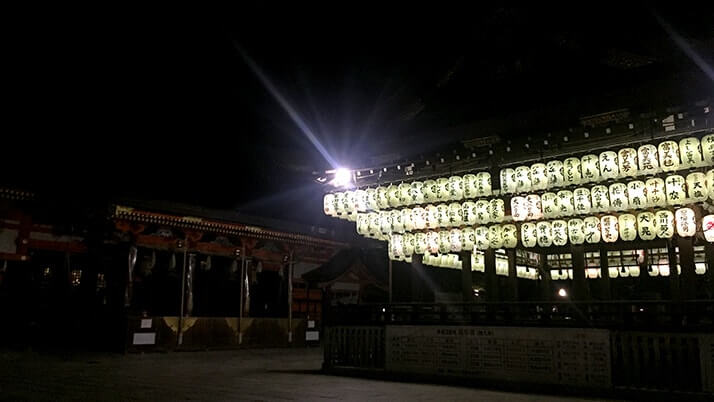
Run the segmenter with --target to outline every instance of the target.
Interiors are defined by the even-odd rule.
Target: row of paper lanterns
[[[422,260],[423,264],[437,267],[457,269],[462,269],[463,263],[458,254],[448,253],[434,255],[429,253],[424,253]],[[538,271],[534,268],[518,265],[516,268],[516,276],[519,278],[534,280],[539,279]],[[471,267],[472,271],[481,272],[485,272],[485,261],[483,253],[478,251],[471,254]],[[496,275],[504,276],[508,276],[508,272],[509,264],[506,256],[496,256],[495,261]],[[389,257],[397,260],[401,258],[410,262],[410,258],[394,256]]]
[[[562,161],[556,160],[545,163],[537,163],[529,166],[501,169],[500,174],[501,193],[512,194],[549,189],[605,180],[654,174],[710,165],[714,164],[714,135],[707,135],[700,140],[694,136],[680,140],[679,144],[674,141],[665,141],[656,146],[649,144],[643,145],[638,148],[625,148],[618,151],[606,151],[597,155],[591,154],[580,157],[571,157]]]
[[[686,138],[677,143],[673,141],[661,142],[658,147],[650,144],[640,146],[637,150],[633,148],[625,148],[618,152],[606,151],[596,155],[586,155],[580,158],[574,157],[559,161],[502,169],[500,174],[501,194],[514,194],[593,182],[621,177],[630,177],[655,174],[663,171],[667,172],[714,164],[714,135],[709,135],[702,138],[701,142],[695,137]],[[491,174],[486,171],[462,176],[443,177],[434,180],[418,181],[364,189],[326,194],[323,200],[324,214],[337,217],[343,217],[356,212],[377,211],[404,206],[442,202],[491,196],[492,192]]]

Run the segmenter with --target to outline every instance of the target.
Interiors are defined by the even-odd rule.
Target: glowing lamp
[[[659,178],[651,178],[645,181],[647,193],[646,191],[647,203],[647,207],[662,207],[667,205],[667,199],[665,191],[665,183],[663,179]]]
[[[541,197],[536,194],[529,194],[526,198],[526,220],[535,220],[540,219],[543,217],[541,201]]]
[[[511,168],[507,168],[500,171],[500,176],[501,194],[511,194],[516,193],[517,189],[515,177],[515,170]]]
[[[655,220],[656,219],[654,214],[650,212],[642,212],[637,215],[637,225],[638,233],[639,237],[643,240],[652,240],[656,237]]]
[[[687,202],[685,190],[685,180],[682,176],[678,175],[671,175],[666,177],[665,182],[667,204],[672,205],[681,205]]]
[[[489,203],[489,207],[490,221],[499,223],[503,221],[505,217],[505,204],[503,200],[499,198],[494,198],[496,199],[491,199]]]
[[[620,236],[624,241],[632,241],[636,239],[637,235],[637,219],[634,215],[630,214],[623,214],[618,217],[618,221]]]
[[[599,156],[590,154],[582,157],[581,162],[582,182],[585,183],[592,182],[596,182],[600,180],[600,171]]]
[[[543,247],[549,247],[553,244],[553,240],[552,223],[545,221],[541,221],[536,224],[537,236],[537,242],[538,246]]]
[[[591,198],[590,189],[582,187],[574,190],[573,195],[574,204],[574,208],[575,214],[580,215],[586,214],[590,213],[591,209]]]
[[[564,167],[562,162],[557,160],[547,162],[546,167],[546,172],[548,180],[548,188],[553,188],[562,187],[564,184]]]
[[[501,230],[502,237],[503,243],[503,247],[510,248],[515,248],[517,245],[517,229],[516,225],[512,224],[505,224],[507,225],[502,225]]]
[[[476,196],[481,197],[490,196],[492,193],[492,185],[491,176],[489,172],[480,172],[476,174]]]
[[[602,216],[600,220],[602,235],[602,239],[607,243],[611,243],[617,241],[619,237],[618,218],[614,216],[610,215]]]
[[[537,243],[538,234],[537,227],[535,223],[530,223],[526,222],[521,225],[521,242],[524,247],[534,247]]]
[[[696,229],[695,212],[690,208],[680,208],[675,211],[675,217],[677,234],[681,237],[693,237],[696,233]]]
[[[704,234],[705,240],[711,243],[714,242],[714,215],[707,215],[702,218],[702,230]]]
[[[490,205],[490,201],[483,199],[476,201],[475,205],[475,209],[476,219],[478,224],[486,224],[490,222],[490,210],[489,212]]]
[[[494,225],[489,227],[488,237],[489,241],[489,247],[495,249],[503,248],[502,228],[500,225]]]
[[[699,172],[689,173],[686,178],[687,190],[690,201],[695,202],[701,202],[706,201],[708,197],[707,181],[706,174]]]
[[[619,173],[620,177],[635,177],[638,172],[638,156],[637,151],[633,148],[625,148],[618,151],[618,165]]]
[[[542,163],[535,163],[530,168],[531,186],[531,190],[535,191],[539,191],[547,189],[548,180],[546,173],[546,165]]]
[[[574,196],[572,191],[568,190],[562,190],[557,192],[558,201],[560,208],[559,216],[572,216],[574,213]]]
[[[609,191],[607,187],[603,185],[597,185],[592,187],[591,192],[592,205],[591,210],[594,212],[605,212],[610,210],[610,206]]]
[[[553,244],[556,246],[562,246],[567,244],[568,238],[568,225],[566,221],[562,220],[556,220],[551,223]]]
[[[702,165],[702,153],[700,149],[700,142],[698,138],[694,137],[688,137],[680,140],[679,145],[681,164],[682,167],[687,168],[698,167]]]
[[[526,166],[520,166],[515,169],[516,192],[520,193],[522,192],[526,192],[530,191],[531,187],[531,180],[530,167]]]
[[[475,248],[479,250],[485,250],[489,248],[490,243],[488,237],[489,229],[485,226],[480,226],[474,229]]]
[[[542,193],[541,201],[543,216],[547,219],[558,217],[560,213],[560,205],[558,196],[554,193],[550,192]]]
[[[658,149],[659,161],[661,169],[666,172],[678,170],[680,165],[679,152],[679,148],[677,143],[673,141],[665,141],[659,144]]]
[[[604,180],[617,178],[619,176],[618,159],[617,154],[613,151],[605,151],[600,154],[599,159],[600,171],[600,175]]]
[[[643,174],[649,175],[657,173],[659,170],[658,152],[656,147],[650,144],[646,144],[639,147],[637,153],[638,159],[639,171]]]
[[[629,208],[629,204],[627,192],[627,186],[623,183],[614,183],[609,186],[610,210],[619,211],[623,211]]]
[[[577,244],[583,244],[585,240],[584,227],[584,221],[581,219],[575,218],[569,220],[567,225],[568,229],[568,239],[571,244],[579,245]]]
[[[655,213],[655,230],[658,238],[663,238],[667,239],[672,237],[674,235],[675,225],[674,215],[671,211],[665,210],[660,210]]]
[[[644,182],[638,180],[627,182],[627,190],[628,200],[630,208],[635,209],[641,209],[647,207],[647,199],[645,194],[646,186]]]

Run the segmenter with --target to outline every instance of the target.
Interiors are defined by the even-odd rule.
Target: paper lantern
[[[693,237],[696,233],[696,229],[695,212],[690,208],[680,208],[675,211],[675,217],[677,234],[681,237]]]
[[[560,207],[559,212],[559,216],[572,216],[574,213],[574,196],[572,191],[568,190],[562,190],[557,193],[558,199],[558,203]]]
[[[618,277],[619,276],[619,272],[617,268],[614,268],[610,267],[612,268],[608,268],[608,276],[613,279]]]
[[[548,181],[548,188],[552,188],[561,187],[564,185],[564,171],[563,162],[556,160],[546,163],[546,170]]]
[[[397,210],[387,211],[391,216],[392,232],[401,233],[405,232],[405,228],[404,221],[407,220],[411,220],[410,213],[405,213],[406,209],[404,210]]]
[[[378,186],[380,187],[377,187],[377,193],[378,209],[386,209],[390,208],[388,195],[387,188],[382,186]]]
[[[415,220],[416,222],[415,210],[409,208],[401,209],[401,218],[403,227],[405,231],[411,231],[416,229],[416,225]],[[394,225],[394,216],[393,218],[393,227]]]
[[[449,205],[449,212],[450,226],[455,227],[460,227],[463,223],[463,212],[461,204],[456,202]]]
[[[501,194],[512,194],[516,192],[515,170],[511,168],[507,168],[500,171],[500,176]]]
[[[337,213],[335,199],[335,195],[333,194],[325,194],[323,198],[323,209],[325,214],[333,217],[337,216]]]
[[[637,215],[637,225],[638,233],[639,237],[643,240],[652,240],[656,237],[655,228],[655,215],[650,212],[642,212]]]
[[[710,199],[714,200],[714,169],[712,170],[708,170],[706,176],[706,185],[708,190],[709,198]]]
[[[531,186],[531,190],[535,191],[546,190],[548,183],[546,172],[546,165],[542,163],[535,163],[530,168]]]
[[[474,229],[475,248],[479,250],[485,250],[489,248],[489,242],[488,235],[489,231],[487,226],[479,226]]]
[[[618,218],[614,216],[610,215],[606,215],[601,218],[601,222],[602,239],[607,243],[611,243],[617,241],[619,237]]]
[[[463,199],[463,180],[461,176],[451,176],[449,179],[449,199],[457,201]]]
[[[702,165],[702,153],[700,149],[700,142],[698,138],[694,137],[683,138],[679,143],[679,147],[681,162],[681,166],[684,168],[698,167]]]
[[[601,227],[600,220],[596,217],[590,217],[583,218],[584,228],[584,232],[585,240],[589,243],[599,243],[601,239]]]
[[[437,200],[436,194],[438,193],[436,182],[435,180],[427,180],[423,182],[422,191],[425,203],[436,202]]]
[[[552,231],[552,241],[555,246],[562,246],[567,244],[568,238],[568,225],[566,221],[562,220],[556,220],[551,223]]]
[[[346,191],[344,194],[344,209],[347,214],[350,214],[356,211],[356,201],[355,192],[353,191]]]
[[[399,190],[398,186],[396,186],[392,184],[391,184],[387,187],[387,191],[388,201],[389,207],[395,208],[401,206],[401,203]]]
[[[687,202],[686,198],[685,187],[685,180],[682,176],[678,175],[671,175],[666,177],[665,182],[667,204],[672,205],[679,205],[683,204]]]
[[[609,191],[608,187],[601,185],[597,185],[592,187],[591,192],[592,205],[591,210],[594,212],[605,212],[610,210],[610,206]]]
[[[392,216],[390,211],[381,211],[379,212],[380,218],[380,231],[381,233],[386,235],[392,232]]]
[[[415,233],[415,242],[414,253],[417,254],[423,254],[428,251],[427,238],[427,234],[422,232],[419,232]]]
[[[360,189],[355,191],[355,210],[359,212],[366,212],[368,208],[368,199],[367,192],[364,190]]]
[[[405,256],[411,256],[414,254],[415,248],[415,235],[411,233],[407,233],[403,235],[403,244],[402,242],[403,254]]]
[[[706,164],[710,165],[714,165],[714,134],[709,134],[711,135],[704,136],[701,141],[701,147],[703,155],[703,159]]]
[[[674,235],[675,225],[674,219],[674,215],[671,211],[665,210],[660,210],[655,213],[655,230],[658,238],[670,238]]]
[[[368,232],[369,233],[374,235],[378,233],[381,233],[381,224],[380,213],[376,212],[370,212],[368,215],[368,219],[369,223]]]
[[[339,216],[346,214],[345,205],[345,196],[343,192],[336,192],[338,193],[334,193],[334,202],[336,213]]]
[[[475,206],[476,222],[479,224],[486,224],[490,222],[490,201],[483,199],[476,201]]]
[[[627,190],[627,186],[623,183],[614,183],[609,186],[610,209],[616,211],[623,211],[629,208],[629,204]]]
[[[551,247],[553,240],[552,226],[550,222],[545,221],[541,221],[536,224],[537,236],[537,242],[538,246],[543,247]]]
[[[367,204],[368,210],[373,211],[375,211],[379,210],[379,206],[378,199],[377,189],[373,188],[369,188],[365,190],[367,194]]]
[[[591,198],[590,189],[582,187],[577,189],[573,191],[574,206],[575,214],[580,215],[586,214],[590,213],[591,209]]]
[[[541,197],[541,203],[543,214],[543,216],[547,219],[558,217],[560,213],[560,203],[557,194],[550,192],[545,192]]]
[[[691,202],[702,202],[707,200],[708,196],[707,182],[706,175],[700,172],[695,172],[689,174],[686,179],[687,189],[688,195]]]
[[[494,249],[498,249],[503,247],[502,229],[500,225],[494,225],[489,227],[489,232],[488,236],[489,240],[489,247]]]
[[[450,231],[448,230],[442,230],[438,232],[439,236],[439,253],[444,254],[449,252],[451,247],[451,242]]]
[[[633,148],[625,148],[619,150],[618,155],[618,168],[620,177],[635,177],[638,172],[638,156],[637,151]]]
[[[526,198],[521,196],[516,196],[511,198],[511,215],[514,221],[524,221],[527,217],[527,207]]]
[[[710,242],[714,242],[714,215],[707,215],[702,218],[702,230],[704,234],[706,241]]]
[[[433,205],[429,205],[425,208],[426,212],[426,228],[435,229],[439,227],[439,212],[437,207]]]
[[[484,254],[479,252],[478,253],[474,253],[471,255],[472,261],[472,271],[484,272],[485,270],[485,261]]]
[[[410,184],[409,194],[411,199],[410,204],[411,205],[424,203],[423,183],[419,181],[415,181]]]
[[[462,248],[465,250],[473,250],[475,243],[475,238],[474,229],[469,227],[467,227],[462,230],[463,242]]]
[[[430,231],[428,232],[427,233],[427,248],[429,253],[434,254],[435,254],[439,252],[439,245],[440,237],[439,232],[435,231]]]
[[[501,226],[501,231],[503,243],[503,247],[508,248],[515,248],[517,245],[517,229],[516,225],[512,224],[506,224]]]
[[[477,179],[476,175],[472,174],[467,174],[463,176],[464,198],[470,199],[478,197],[477,188]]]
[[[640,173],[648,175],[657,173],[659,170],[658,154],[657,149],[654,145],[646,144],[639,147],[637,152],[638,160],[638,165]]]
[[[659,178],[650,178],[645,183],[646,187],[647,207],[659,207],[667,205],[667,201],[665,189],[665,183],[663,179]]]
[[[565,159],[563,164],[564,168],[564,183],[566,186],[573,185],[577,185],[582,182],[581,163],[580,158],[572,157]]]
[[[530,166],[520,166],[515,169],[516,191],[517,193],[527,192],[531,190],[531,181]]]
[[[490,196],[492,193],[492,187],[491,176],[489,172],[480,172],[476,174],[476,185],[477,189],[476,194],[477,197],[481,197]]]
[[[462,210],[463,220],[464,224],[468,225],[472,225],[476,224],[477,220],[476,211],[476,203],[469,201],[462,203]]]
[[[442,202],[450,200],[450,182],[448,178],[438,178],[436,181],[436,196],[438,201]]]
[[[521,242],[524,247],[533,247],[537,244],[538,234],[537,227],[535,223],[523,223],[521,226]]]
[[[660,166],[662,170],[666,172],[678,170],[680,165],[678,144],[673,141],[665,141],[660,143],[658,147],[658,153]]]
[[[411,183],[401,183],[397,186],[398,190],[399,205],[403,206],[407,206],[412,204],[411,187]]]
[[[453,252],[459,252],[462,250],[463,240],[462,233],[460,229],[453,229],[449,232],[450,234],[450,251]]]
[[[568,239],[570,243],[576,245],[584,243],[585,239],[584,228],[584,221],[581,219],[576,218],[568,220]]]
[[[582,157],[581,161],[582,183],[592,182],[596,182],[600,180],[600,171],[599,156],[590,154]]]
[[[618,217],[618,222],[620,237],[625,241],[632,241],[636,239],[637,235],[637,219],[634,215],[630,214],[623,214]]]
[[[438,227],[443,228],[449,227],[451,222],[449,214],[449,208],[448,204],[439,204],[437,205],[438,217]]]
[[[613,151],[606,151],[601,153],[599,157],[600,173],[601,178],[605,180],[609,179],[613,179],[619,177],[619,173],[618,160],[617,154]]]
[[[412,214],[414,225],[414,229],[418,230],[422,230],[426,228],[426,210],[421,207],[417,207],[412,210]]]
[[[502,199],[496,198],[489,201],[489,207],[490,221],[499,223],[503,221],[505,216],[505,204]]]
[[[629,206],[632,209],[639,209],[644,208],[648,206],[647,199],[645,193],[646,186],[644,182],[635,180],[627,183],[627,191]]]
[[[526,196],[526,220],[534,220],[541,219],[543,216],[542,210],[541,199],[539,195],[533,194],[529,194],[531,195]]]
[[[367,214],[365,213],[358,213],[356,223],[356,229],[358,234],[363,235],[367,235],[369,232],[369,218]]]

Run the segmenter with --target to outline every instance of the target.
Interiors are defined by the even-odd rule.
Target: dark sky
[[[365,166],[369,156],[392,152],[418,154],[463,137],[505,133],[503,122],[536,132],[572,123],[579,116],[626,107],[643,108],[700,99],[714,93],[712,81],[673,42],[653,13],[671,25],[711,66],[714,50],[712,6],[674,6],[652,9],[639,5],[601,4],[563,9],[554,7],[455,9],[366,9],[360,2],[339,7],[306,9],[302,3],[291,8],[275,3],[254,3],[229,10],[135,10],[102,10],[90,18],[79,10],[39,16],[23,14],[5,38],[4,83],[8,117],[14,122],[4,134],[2,179],[8,183],[82,198],[118,196],[171,200],[310,222],[321,213],[320,188],[312,182],[312,172],[329,166],[246,63],[245,54],[272,83],[337,162],[349,166]],[[486,121],[488,130],[473,130],[473,124]]]

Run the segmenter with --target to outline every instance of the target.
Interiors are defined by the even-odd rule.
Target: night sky
[[[369,157],[394,151],[413,156],[458,139],[516,131],[529,136],[577,122],[577,117],[625,107],[645,109],[698,100],[714,94],[714,83],[674,42],[654,15],[671,25],[712,67],[714,42],[712,6],[674,6],[652,9],[643,6],[603,5],[564,9],[548,8],[414,9],[368,9],[358,3],[337,8],[305,9],[303,5],[255,4],[236,9],[205,12],[159,10],[130,12],[102,12],[88,19],[78,12],[70,18],[24,16],[6,37],[4,82],[7,114],[14,123],[4,132],[2,178],[5,183],[78,199],[121,197],[168,200],[307,222],[322,221],[320,187],[313,182],[312,172],[330,167],[247,64],[249,57],[336,160],[346,166],[365,166]]]

